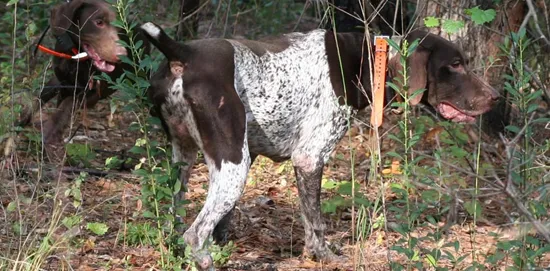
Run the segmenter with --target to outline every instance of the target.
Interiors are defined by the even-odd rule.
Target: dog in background
[[[54,57],[53,62],[55,77],[47,83],[47,87],[40,93],[39,101],[35,102],[31,109],[25,110],[19,122],[20,126],[27,125],[31,120],[35,110],[39,109],[39,103],[45,104],[57,95],[57,110],[45,121],[43,129],[43,143],[51,143],[59,141],[70,120],[73,108],[80,108],[84,100],[84,106],[91,108],[101,99],[108,98],[115,90],[103,81],[94,80],[93,76],[103,72],[107,73],[114,80],[122,75],[125,70],[133,70],[131,65],[121,62],[119,56],[126,56],[134,58],[129,51],[118,42],[122,39],[127,42],[128,38],[124,32],[111,24],[116,19],[117,15],[109,3],[102,0],[75,0],[55,6],[51,11],[50,24],[53,34],[56,39],[54,51],[68,55],[73,55],[79,52],[87,52],[87,60],[79,60]],[[143,53],[148,54],[150,50],[148,41],[144,37],[139,29],[134,38],[144,41]]]

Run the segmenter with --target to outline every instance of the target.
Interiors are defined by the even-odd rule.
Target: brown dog
[[[126,55],[132,58],[131,54],[119,42],[122,36],[127,43],[127,34],[121,35],[121,31],[111,24],[117,16],[111,5],[102,0],[75,0],[61,4],[52,9],[50,23],[54,37],[56,38],[55,51],[61,53],[72,55],[79,52],[87,52],[88,59],[81,61],[55,57],[53,62],[55,77],[47,83],[48,88],[41,92],[39,102],[45,103],[57,95],[58,108],[44,124],[43,135],[44,144],[59,141],[65,128],[70,120],[73,108],[79,108],[83,105],[87,107],[92,107],[101,99],[108,97],[116,90],[108,86],[107,82],[94,80],[93,76],[103,72],[107,73],[114,80],[120,76],[125,70],[132,70],[132,66],[120,62],[119,55]],[[32,117],[33,111],[28,109],[22,116],[20,125],[25,125],[29,123]],[[149,54],[149,46],[146,39],[142,38],[140,29],[134,39],[145,41],[143,53]],[[36,110],[38,102],[32,107]]]

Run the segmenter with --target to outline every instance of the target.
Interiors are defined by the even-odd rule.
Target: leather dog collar
[[[58,57],[67,59],[71,59],[79,61],[87,60],[89,58],[87,53],[85,52],[79,53],[77,49],[76,48],[72,48],[74,55],[71,55],[55,51],[44,46],[39,44],[38,47],[39,50],[47,54],[49,54]]]
[[[55,36],[58,45],[65,51],[72,51],[74,55],[71,55],[53,50],[46,47],[40,44],[50,28],[48,25],[41,35],[37,43],[37,47],[36,48],[34,54],[36,54],[36,49],[38,49],[43,52],[47,54],[53,55],[53,56],[62,58],[75,60],[80,61],[87,60],[89,57],[86,52],[79,52],[77,48],[75,48],[74,44],[71,39],[67,32],[63,34]]]

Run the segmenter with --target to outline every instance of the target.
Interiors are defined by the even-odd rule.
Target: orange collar
[[[388,47],[387,36],[375,36],[375,48],[374,77],[372,93],[372,101],[371,124],[374,128],[378,128],[382,124],[383,120],[385,86],[386,74],[386,70],[388,55]]]
[[[79,61],[83,61],[88,59],[89,57],[87,53],[83,52],[84,53],[79,53],[77,49],[75,48],[72,49],[74,55],[71,55],[55,51],[44,46],[39,44],[38,47],[39,50],[47,54],[49,54],[57,57]]]

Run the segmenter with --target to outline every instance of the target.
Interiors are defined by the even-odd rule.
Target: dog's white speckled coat
[[[306,34],[296,33],[287,36],[290,40],[290,45],[286,50],[275,53],[268,52],[259,57],[250,48],[235,40],[230,40],[235,50],[235,87],[245,107],[247,117],[249,146],[251,152],[255,154],[262,154],[275,159],[279,158],[283,159],[292,157],[293,153],[305,153],[318,156],[322,161],[326,162],[335,145],[341,138],[347,128],[347,107],[339,105],[331,84],[324,40],[325,36],[325,30],[316,30]]]

